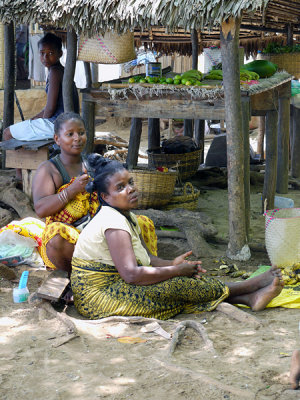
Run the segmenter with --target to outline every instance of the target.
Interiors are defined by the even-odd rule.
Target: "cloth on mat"
[[[300,308],[300,282],[294,285],[285,285],[280,294],[271,301],[267,306],[269,308],[273,307],[296,308]],[[260,274],[270,269],[272,267],[270,266],[261,266],[249,277],[251,278]]]
[[[12,135],[14,139],[25,141],[31,141],[49,139],[53,139],[54,135],[54,125],[49,119],[40,118],[32,120],[33,119],[23,121],[10,126],[10,130]]]

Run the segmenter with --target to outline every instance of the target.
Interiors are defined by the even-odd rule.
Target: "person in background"
[[[64,72],[64,68],[60,62],[60,58],[62,55],[62,42],[59,37],[51,33],[47,33],[38,43],[40,58],[41,63],[48,69],[48,75],[46,85],[47,100],[46,105],[39,113],[28,120],[23,121],[10,126],[3,131],[3,140],[16,139],[24,141],[32,141],[46,139],[52,139],[54,135],[54,122],[58,116],[64,112],[62,89],[62,83]],[[78,95],[75,83],[73,83],[73,102],[75,112],[79,113],[79,102]],[[21,180],[21,170],[17,170],[16,176],[18,180]]]

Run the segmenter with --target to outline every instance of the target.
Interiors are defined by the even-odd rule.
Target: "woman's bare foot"
[[[298,350],[294,350],[292,356],[290,371],[290,380],[291,388],[294,389],[294,390],[299,388],[300,372],[300,351]]]
[[[254,291],[261,289],[269,285],[273,282],[274,278],[274,277],[278,277],[281,281],[282,277],[282,274],[280,269],[276,266],[272,266],[269,270],[249,280],[248,282],[252,281],[252,283]]]
[[[268,285],[249,295],[250,297],[250,305],[252,310],[255,311],[259,311],[263,310],[272,299],[279,295],[282,290],[284,286],[284,282],[281,278],[277,276],[273,277],[273,281]]]

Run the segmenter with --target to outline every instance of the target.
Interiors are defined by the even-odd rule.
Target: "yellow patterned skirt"
[[[199,313],[205,311],[211,311],[216,308],[218,304],[228,297],[229,293],[228,287],[216,279],[203,277],[199,279],[184,277],[177,277],[155,284],[145,286],[128,284],[122,279],[115,267],[97,262],[82,260],[78,258],[73,258],[72,267],[71,282],[75,305],[80,314],[91,319],[97,319],[115,315],[128,316],[141,316],[165,320],[180,313]]]

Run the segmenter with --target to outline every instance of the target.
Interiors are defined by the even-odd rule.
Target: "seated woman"
[[[96,189],[102,207],[80,234],[76,244],[72,260],[71,282],[75,305],[78,311],[86,317],[94,319],[115,315],[152,317],[162,319],[167,319],[181,312],[190,313],[213,310],[223,300],[235,304],[246,304],[256,311],[261,310],[276,296],[281,292],[283,285],[280,270],[274,267],[264,274],[242,282],[224,284],[220,281],[202,275],[205,271],[201,266],[201,261],[188,261],[184,259],[192,253],[190,251],[172,260],[164,260],[150,254],[145,247],[135,215],[130,211],[137,207],[138,195],[132,177],[120,162],[106,159],[98,155],[89,155],[88,162],[95,170],[91,191]]]
[[[89,216],[93,217],[99,206],[97,193],[88,193],[85,188],[90,179],[87,173],[86,164],[82,157],[82,152],[85,146],[87,138],[84,123],[80,115],[72,112],[68,112],[59,115],[54,124],[54,139],[60,148],[61,153],[53,158],[42,163],[37,170],[33,183],[33,199],[35,211],[40,218],[46,217],[46,227],[43,233],[41,253],[45,265],[50,268],[65,270],[70,274],[71,270],[71,261],[75,244],[78,238],[80,230],[79,221]],[[145,237],[149,244],[151,250],[155,255],[156,249],[156,240],[155,231],[151,220],[141,215],[140,222],[148,227]]]

